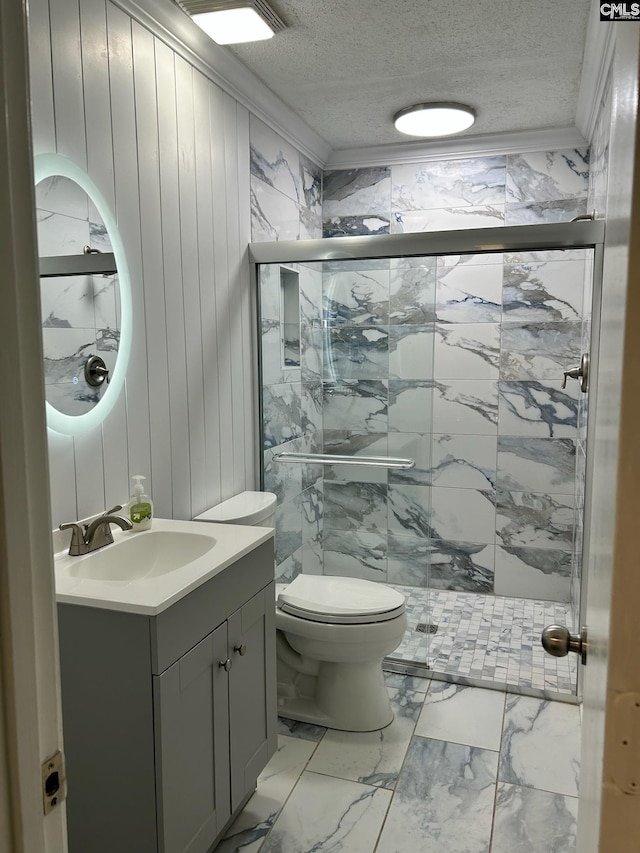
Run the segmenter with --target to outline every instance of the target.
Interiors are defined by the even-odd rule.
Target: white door
[[[61,748],[58,658],[50,531],[49,493],[43,387],[43,369],[34,216],[32,153],[30,133],[25,6],[17,0],[0,0],[0,284],[1,288],[0,333],[0,850],[15,853],[63,853],[66,849],[64,805],[58,805],[44,817],[41,764]]]
[[[578,834],[578,853],[640,852],[640,643],[637,636],[640,623],[640,324],[640,172],[636,142],[638,81],[638,25],[617,24],[614,70],[614,97],[607,205],[607,229],[605,242],[599,355],[595,388],[595,421],[590,420],[588,441],[591,460],[591,503],[585,529],[590,531],[586,566],[587,590],[588,661],[584,671],[583,737]]]

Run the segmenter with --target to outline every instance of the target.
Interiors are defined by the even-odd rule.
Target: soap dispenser
[[[150,497],[144,493],[144,487],[141,481],[147,479],[142,475],[134,475],[132,478],[135,483],[132,496],[129,505],[129,516],[135,531],[139,531],[149,529],[151,525],[153,510],[153,505]]]

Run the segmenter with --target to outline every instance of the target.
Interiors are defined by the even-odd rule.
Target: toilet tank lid
[[[207,510],[193,519],[197,521],[244,524],[257,524],[268,517],[274,512],[277,498],[275,494],[269,492],[245,491]]]
[[[318,614],[335,615],[364,615],[389,612],[403,606],[405,602],[404,596],[396,590],[381,583],[354,578],[307,575],[298,575],[293,581],[280,591],[277,604],[289,605]]]

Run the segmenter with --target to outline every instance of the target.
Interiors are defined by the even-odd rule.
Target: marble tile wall
[[[279,464],[274,458],[281,451],[320,451],[322,446],[322,277],[319,265],[276,264],[262,266],[260,281],[262,403],[263,415],[264,489],[275,492],[278,497],[276,516],[276,578],[291,581],[299,572],[318,573],[322,571],[323,482],[320,466]],[[321,202],[322,170],[251,114],[250,121],[250,151],[252,238],[253,242],[315,238],[322,236]],[[281,279],[281,269],[298,275],[300,310],[300,366],[287,365],[282,343],[292,335],[285,331]]]
[[[262,266],[260,280],[262,404],[262,434],[264,461],[264,489],[275,493],[278,498],[276,513],[276,578],[291,581],[301,570],[314,574],[321,571],[321,538],[323,523],[323,487],[321,466],[288,464],[277,461],[277,455],[282,451],[312,452],[322,450],[322,343],[321,310],[322,275],[318,265],[289,264],[285,267],[274,264]],[[285,358],[281,274],[282,269],[297,276],[300,300],[300,366],[287,365]]]
[[[584,251],[324,263],[321,279],[321,310],[309,307],[300,377],[292,380],[273,359],[280,333],[276,316],[263,312],[263,366],[265,426],[265,488],[282,489],[279,560],[281,576],[291,577],[301,570],[353,575],[411,585],[563,601],[569,601],[576,511],[577,389],[561,389],[562,370],[580,358],[586,267]],[[587,210],[588,152],[559,151],[323,173],[323,236],[460,228],[569,219]],[[252,124],[253,239],[264,240],[312,236],[296,225],[294,206],[302,204],[299,156],[259,121]],[[388,473],[347,465],[314,472],[311,486],[300,471],[274,475],[270,457],[285,444],[291,449],[323,448],[326,452],[412,456],[418,461],[413,470]],[[303,549],[302,493],[313,487],[324,498],[312,527],[322,533]],[[264,221],[260,198],[278,200]]]
[[[579,358],[586,252],[550,252],[325,263],[323,275],[324,324],[323,417],[325,452],[415,457],[415,469],[387,472],[351,466],[326,467],[324,487],[324,571],[408,585],[569,602],[576,505],[575,484],[578,387],[562,388],[562,371]]]
[[[579,360],[588,267],[584,251],[326,263],[323,279],[325,333],[323,418],[325,451],[415,456],[417,468],[387,474],[346,467],[325,470],[325,572],[347,572],[402,584],[569,602],[577,500],[575,475],[579,394],[574,386],[562,389],[562,370]],[[323,232],[325,237],[566,221],[586,211],[589,174],[588,151],[570,150],[328,172],[324,173]]]
[[[250,144],[252,240],[256,242],[317,238],[322,236],[322,169],[294,148],[255,116],[250,115]]]
[[[536,152],[464,159],[457,158],[427,163],[324,172],[323,231],[325,237],[458,229],[564,221],[586,212],[589,168],[588,150],[564,150],[551,152]]]
[[[91,410],[99,401],[106,386],[91,387],[84,379],[84,364],[91,355],[101,355],[110,371],[115,368],[120,335],[119,292],[116,276],[80,276],[41,278],[41,306],[46,400],[63,414],[78,415]],[[102,219],[84,191],[71,180],[56,176],[41,181],[36,188],[37,208],[38,249],[40,257],[81,254],[85,245],[110,253],[112,248]]]

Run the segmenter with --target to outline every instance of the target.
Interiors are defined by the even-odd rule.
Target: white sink
[[[215,547],[216,538],[198,533],[190,533],[152,529],[143,536],[135,534],[123,538],[88,555],[86,559],[71,563],[69,574],[74,577],[104,580],[130,580],[156,577],[176,570],[202,557]]]
[[[124,532],[112,525],[114,542],[92,553],[81,556],[68,556],[69,532],[53,532],[56,597],[58,602],[153,615],[158,614],[220,572],[230,567],[237,560],[273,537],[273,528],[160,519],[154,518],[150,530],[138,532]]]

